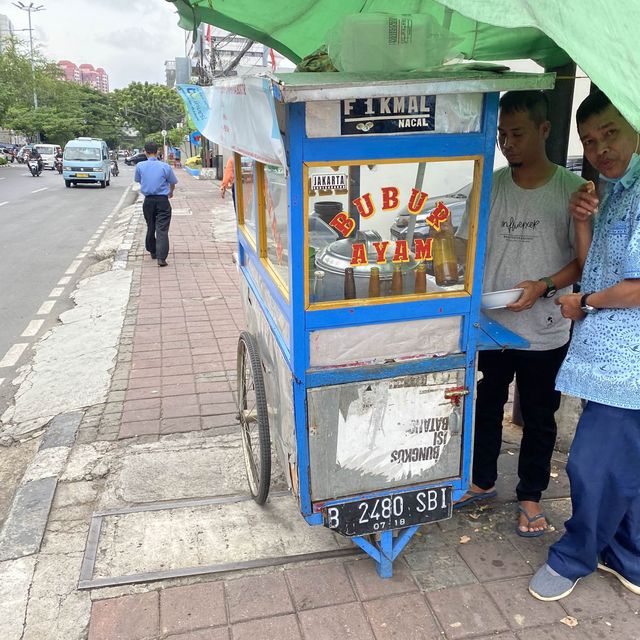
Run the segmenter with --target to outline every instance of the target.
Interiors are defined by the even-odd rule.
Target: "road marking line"
[[[4,378],[0,378],[0,385],[1,387],[5,379]]]
[[[64,288],[65,287],[57,287],[53,289],[52,290],[48,297],[51,298],[56,298],[63,294]]]
[[[37,193],[48,189],[48,187],[42,187],[44,188],[37,189],[31,192],[33,195],[33,193]]]
[[[17,343],[12,346],[7,352],[2,360],[0,360],[0,368],[14,366],[28,345],[28,343]]]
[[[37,320],[32,320],[27,326],[25,330],[21,335],[21,337],[32,337],[36,335],[44,323],[44,319]]]
[[[65,276],[58,281],[57,285],[59,286],[63,286],[69,283],[71,279],[70,276]]]
[[[65,275],[71,275],[75,273],[80,265],[82,261],[80,260],[74,260],[69,267],[65,272]]]
[[[52,301],[47,301],[42,304],[40,308],[36,313],[36,315],[46,315],[50,313],[56,301],[54,300]]]
[[[0,202],[0,206],[5,206],[3,205],[9,204],[9,201],[2,201],[4,202]]]

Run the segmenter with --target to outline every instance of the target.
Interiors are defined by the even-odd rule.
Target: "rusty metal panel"
[[[460,474],[464,397],[445,398],[445,391],[463,387],[465,369],[446,371],[314,388],[307,390],[311,491],[313,501],[332,499],[364,492],[405,486],[455,477]]]

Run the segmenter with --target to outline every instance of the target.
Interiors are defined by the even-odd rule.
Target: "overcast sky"
[[[109,76],[111,89],[124,87],[133,81],[165,83],[164,64],[165,60],[184,55],[184,41],[186,32],[178,27],[174,6],[165,0],[33,0],[34,6],[42,5],[46,10],[32,14],[35,40],[47,57],[56,60],[67,59],[77,64],[89,63],[96,67],[102,66]],[[14,7],[11,0],[0,0],[0,13],[8,16],[16,29],[28,28],[28,14]],[[27,40],[28,32],[17,33]],[[22,0],[27,6],[32,0]]]

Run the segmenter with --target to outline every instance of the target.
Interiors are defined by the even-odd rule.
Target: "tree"
[[[0,54],[0,125],[19,131],[33,138],[39,135],[43,141],[63,145],[70,139],[80,136],[102,137],[112,147],[117,146],[122,137],[122,121],[119,117],[114,98],[90,87],[63,80],[61,69],[54,63],[45,59],[36,51],[34,55],[36,84],[38,96],[39,108],[33,110],[33,83],[30,57],[25,45],[13,37]]]
[[[133,82],[128,87],[114,91],[113,96],[122,119],[131,127],[137,130],[143,140],[150,134],[162,129],[168,130],[173,128],[186,117],[182,100],[174,90],[159,84]]]

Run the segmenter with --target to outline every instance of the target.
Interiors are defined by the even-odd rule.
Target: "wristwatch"
[[[598,310],[597,308],[587,303],[587,299],[591,292],[589,293],[585,293],[580,299],[580,309],[587,315],[596,313]]]
[[[538,280],[546,284],[546,288],[545,292],[540,296],[544,298],[549,298],[553,297],[556,293],[557,289],[550,277],[543,277]]]

